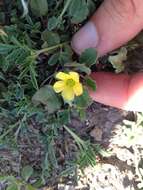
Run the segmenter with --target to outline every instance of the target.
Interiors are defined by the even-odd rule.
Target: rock
[[[94,128],[90,133],[91,136],[97,141],[101,141],[102,139],[102,135],[103,133],[101,129],[99,128]]]
[[[75,190],[75,187],[70,185],[60,184],[58,184],[58,190]]]
[[[113,123],[114,123],[122,119],[123,118],[122,114],[119,114],[119,111],[113,111],[115,112],[111,111],[107,114],[107,117],[109,120],[110,121]]]
[[[131,153],[128,149],[124,148],[114,148],[114,151],[118,159],[123,161],[126,162],[126,161],[129,162],[129,161],[132,162],[128,165],[132,164],[133,160],[134,160],[134,156],[133,153]]]

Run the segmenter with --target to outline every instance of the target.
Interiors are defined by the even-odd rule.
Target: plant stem
[[[66,4],[65,4],[64,8],[59,17],[59,19],[62,19],[63,16],[67,10],[69,6],[72,1],[73,0],[67,0]]]
[[[74,132],[64,125],[65,126],[63,126],[66,130],[74,139],[78,145],[80,149],[85,148],[85,144],[83,140],[74,133]]]
[[[4,103],[5,101],[5,99],[0,99],[0,103]]]
[[[0,136],[0,141],[7,135],[15,128],[19,125],[19,121],[13,125],[10,126],[10,127],[4,134]]]
[[[69,42],[63,42],[65,43],[61,43],[57,45],[50,47],[46,48],[36,51],[36,54],[35,55],[37,56],[41,54],[42,53],[43,53],[53,50],[60,48],[61,48],[66,44]]]
[[[20,122],[26,121],[25,120],[26,114],[25,114],[22,119],[18,121],[14,124],[9,126],[10,127],[4,134],[0,136],[0,141],[6,136],[15,128],[20,124]]]

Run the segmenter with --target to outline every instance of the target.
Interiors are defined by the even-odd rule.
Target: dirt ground
[[[94,142],[101,144],[105,149],[112,152],[106,158],[106,156],[101,160],[99,162],[94,168],[90,167],[85,169],[85,175],[83,175],[79,172],[81,174],[81,178],[78,185],[76,189],[81,189],[110,190],[117,190],[121,189],[128,190],[137,190],[137,186],[135,173],[134,162],[134,152],[130,147],[126,147],[126,144],[119,145],[120,141],[116,140],[122,135],[122,131],[121,127],[123,124],[123,120],[127,119],[128,120],[132,121],[132,122],[136,120],[136,114],[129,112],[122,111],[117,109],[105,106],[98,103],[94,103],[88,110],[88,118],[85,124],[78,125],[78,121],[74,121],[73,125],[77,127],[84,137],[84,133],[88,134],[92,137]],[[66,189],[65,185],[64,187],[58,189]],[[70,185],[66,187],[69,188],[70,190]],[[75,189],[75,187],[71,188],[71,189]]]
[[[137,190],[137,186],[134,165],[134,152],[130,147],[126,147],[126,145],[120,138],[120,134],[122,137],[122,130],[123,120],[127,119],[128,120],[135,121],[136,117],[134,113],[130,112],[126,112],[99,104],[95,102],[91,107],[88,113],[88,118],[87,122],[88,130],[90,127],[91,131],[89,133],[94,140],[103,146],[107,150],[112,153],[108,155],[110,156],[105,157],[101,160],[99,162],[95,168],[87,168],[85,171],[85,175],[83,181],[81,179],[80,186],[82,182],[88,185],[87,189],[104,190],[117,190],[121,189],[128,190]],[[123,143],[122,145],[119,144]]]
[[[76,171],[80,177],[76,185],[71,181],[69,181],[65,184],[59,183],[54,185],[53,189],[58,190],[72,190],[76,189],[99,190],[138,190],[137,186],[139,179],[136,172],[136,159],[141,160],[142,153],[142,144],[135,144],[133,148],[133,146],[129,146],[123,136],[123,120],[128,120],[132,122],[132,123],[136,121],[136,114],[132,112],[127,112],[106,106],[100,104],[95,102],[87,111],[88,116],[86,122],[79,122],[79,120],[74,118],[71,126],[77,129],[83,137],[89,135],[91,136],[93,142],[97,143],[101,145],[108,151],[102,158],[99,158],[99,161],[95,167],[89,167],[85,169],[84,174],[79,170]],[[33,163],[32,164],[38,167],[42,154],[42,145],[35,139],[38,129],[34,129],[34,122],[32,127],[30,125],[33,135],[33,141],[32,139],[29,145],[28,142],[21,142],[20,150],[21,154],[12,151],[7,149],[0,149],[1,160],[0,161],[0,174],[10,174],[19,172],[19,166],[21,162]],[[140,152],[137,152],[139,158],[135,158],[135,150],[139,151],[140,148]],[[4,190],[4,184],[0,184],[0,190]],[[42,190],[48,190],[46,187]]]

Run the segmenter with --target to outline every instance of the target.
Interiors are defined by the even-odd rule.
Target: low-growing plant
[[[21,188],[25,188],[27,190],[36,190],[36,188],[35,188],[29,183],[28,182],[29,179],[33,173],[33,168],[30,166],[26,166],[22,169],[21,173],[21,177],[22,175],[21,179],[19,178],[17,178],[11,175],[12,176],[6,176],[0,177],[0,181],[4,183],[7,190],[21,190]]]
[[[18,149],[19,138],[24,134],[28,135],[29,126],[33,118],[37,126],[40,126],[40,131],[37,135],[44,146],[45,154],[43,162],[41,164],[41,171],[39,175],[42,182],[39,184],[44,185],[53,170],[58,168],[55,143],[62,129],[71,135],[77,146],[77,154],[72,162],[77,164],[81,168],[90,164],[92,165],[96,164],[95,156],[97,148],[88,140],[84,141],[67,126],[72,120],[73,114],[82,119],[85,118],[87,107],[91,105],[92,101],[88,93],[88,88],[95,91],[96,89],[96,84],[90,77],[91,67],[96,64],[97,57],[97,53],[95,49],[90,48],[86,50],[78,57],[72,50],[70,44],[71,37],[79,28],[84,21],[90,16],[97,6],[97,2],[93,0],[40,0],[16,0],[14,1],[4,0],[1,6],[0,21],[1,23],[0,32],[0,117],[1,121],[0,126],[0,144],[8,146],[15,149]],[[6,180],[14,181],[15,187],[19,182],[22,186],[24,181],[20,181],[13,177]],[[6,189],[14,189],[13,184]],[[33,189],[30,185],[26,188]]]

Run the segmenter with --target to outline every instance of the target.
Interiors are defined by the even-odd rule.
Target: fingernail
[[[79,30],[74,36],[71,43],[73,49],[79,54],[81,54],[85,49],[90,48],[96,48],[97,44],[98,46],[99,38],[98,33],[96,27],[92,22],[89,22]]]

